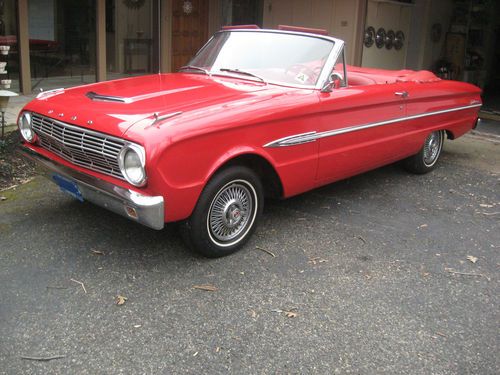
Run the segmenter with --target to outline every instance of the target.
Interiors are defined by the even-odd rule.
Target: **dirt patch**
[[[16,130],[6,135],[4,139],[0,139],[0,191],[16,185],[22,184],[30,180],[35,174],[35,168],[33,163],[23,158],[16,153],[16,149],[20,143],[19,133]]]

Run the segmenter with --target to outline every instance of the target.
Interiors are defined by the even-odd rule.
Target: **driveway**
[[[163,373],[392,374],[497,374],[500,370],[499,351],[500,182],[500,143],[469,135],[453,142],[447,142],[442,160],[436,171],[424,176],[409,175],[395,164],[283,201],[267,202],[262,223],[244,250],[232,256],[215,260],[200,258],[185,249],[174,225],[157,233],[99,208],[70,199],[41,177],[14,190],[0,193],[8,199],[0,202],[0,373],[151,374]],[[125,297],[123,305],[116,305],[117,296]]]

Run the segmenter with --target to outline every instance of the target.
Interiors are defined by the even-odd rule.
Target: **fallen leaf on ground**
[[[91,252],[96,255],[104,255],[104,252],[103,252],[99,250],[92,249]]]
[[[196,289],[207,291],[214,292],[218,290],[215,286],[211,285],[194,285],[193,288]]]
[[[424,228],[428,227],[428,224],[423,224],[418,227],[420,228]]]
[[[294,311],[292,311],[296,309],[297,308],[292,308],[291,310],[273,309],[271,309],[272,312],[281,313],[279,314],[283,313],[286,317],[290,318],[294,318],[298,316],[298,313]]]
[[[253,318],[255,318],[257,315],[256,311],[252,310],[250,310],[251,316]]]
[[[478,259],[477,257],[470,255],[469,255],[466,257],[470,262],[475,263],[476,263]]]
[[[117,295],[119,296],[116,296],[115,301],[116,305],[121,305],[125,304],[125,303],[128,299],[128,298],[121,295]]]
[[[311,259],[310,257],[308,263],[310,263],[314,265],[316,265],[318,263],[322,263],[327,262],[329,261],[320,257],[312,257]]]
[[[135,327],[133,328],[139,328],[143,325],[138,324],[133,326]]]
[[[30,182],[35,178],[33,177],[28,177],[30,178],[22,179],[20,181],[21,184],[25,184]]]

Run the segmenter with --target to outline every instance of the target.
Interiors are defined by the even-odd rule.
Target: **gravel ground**
[[[0,202],[0,373],[15,374],[215,373],[422,374],[499,374],[499,292],[500,144],[470,136],[447,143],[441,164],[433,173],[422,176],[409,175],[395,164],[283,201],[268,201],[261,226],[244,250],[232,256],[215,260],[200,258],[185,249],[174,225],[158,233],[138,225],[89,204],[81,204],[60,193],[52,184],[40,178],[22,186],[0,193],[7,199]],[[21,356],[39,357],[64,356],[44,362],[25,359]],[[195,290],[194,285],[216,286],[216,291]],[[127,298],[123,306],[115,305],[118,294]]]

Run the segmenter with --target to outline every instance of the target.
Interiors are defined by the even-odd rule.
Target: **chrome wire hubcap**
[[[424,153],[423,151],[424,162],[427,166],[431,166],[437,159],[439,155],[442,145],[442,138],[443,136],[441,131],[437,131],[430,134],[426,140],[424,146]]]
[[[226,242],[231,240],[238,236],[245,230],[253,212],[253,206],[252,195],[249,189],[244,184],[234,182],[227,185],[221,189],[214,199],[210,208],[208,217],[209,223],[209,228],[213,236],[218,240]]]

